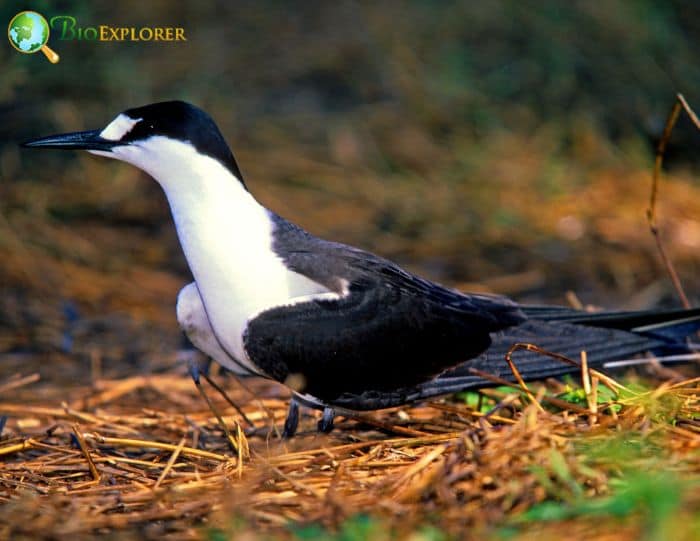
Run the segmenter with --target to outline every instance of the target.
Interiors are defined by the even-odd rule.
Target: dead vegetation
[[[119,532],[128,537],[194,539],[268,533],[294,538],[303,524],[319,523],[336,529],[360,513],[386,520],[384,535],[403,536],[428,523],[456,537],[469,531],[494,536],[494,529],[509,527],[524,534],[536,523],[545,531],[547,504],[560,527],[584,529],[602,519],[624,539],[638,539],[647,525],[649,497],[667,498],[671,490],[678,499],[663,516],[663,533],[692,539],[698,522],[670,523],[668,513],[692,516],[700,501],[700,378],[662,383],[648,390],[628,389],[609,379],[600,391],[554,381],[534,387],[532,399],[519,389],[502,388],[414,407],[371,414],[383,428],[344,418],[329,437],[315,433],[315,420],[304,417],[300,437],[282,442],[275,433],[286,413],[286,402],[277,385],[253,381],[256,398],[229,377],[220,381],[258,429],[247,437],[250,455],[242,459],[231,451],[219,426],[182,370],[158,375],[94,381],[91,385],[63,388],[44,384],[33,375],[11,378],[2,383],[1,414],[10,416],[0,442],[0,539],[81,539],[98,532]],[[667,484],[656,485],[657,494],[638,496],[635,484],[656,476]],[[242,417],[218,396],[211,396],[230,427]]]

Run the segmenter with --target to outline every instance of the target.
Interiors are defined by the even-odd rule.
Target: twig
[[[656,204],[658,192],[658,188],[664,154],[671,136],[672,131],[682,110],[684,109],[696,127],[700,130],[700,121],[685,99],[682,94],[678,93],[674,104],[669,115],[661,138],[657,146],[653,172],[649,207],[647,211],[647,218],[651,232],[653,236],[662,261],[684,308],[689,309],[691,306],[676,270],[667,254],[659,233],[656,216]]]
[[[431,434],[407,427],[400,426],[392,423],[384,422],[374,418],[370,415],[340,407],[334,407],[336,414],[348,418],[373,426],[387,432],[403,435],[416,436],[421,437],[430,435]]]
[[[0,393],[5,393],[10,390],[18,388],[35,382],[40,379],[40,373],[33,373],[29,375],[15,379],[11,379],[5,383],[0,386]]]
[[[581,359],[581,373],[584,392],[586,396],[590,395],[591,391],[591,385],[587,354],[586,351],[581,351],[580,355]]]
[[[28,439],[22,442],[15,444],[10,445],[0,448],[0,456],[17,452],[32,448],[34,445],[34,440]]]
[[[253,452],[254,456],[268,467],[273,473],[289,483],[294,488],[299,491],[305,492],[320,500],[323,500],[323,494],[308,484],[296,479],[282,471],[279,467],[272,464],[268,458],[259,453]]]
[[[448,448],[447,443],[436,447],[431,451],[424,455],[416,462],[407,468],[405,472],[393,483],[391,489],[394,491],[398,490],[400,486],[409,480],[409,479],[423,470],[436,459],[445,453]]]
[[[137,439],[123,438],[117,438],[104,436],[94,433],[87,433],[83,435],[87,439],[93,439],[102,444],[127,447],[146,448],[153,448],[174,451],[178,446],[161,442]],[[229,462],[231,459],[224,455],[187,447],[183,447],[181,451],[183,454],[225,462]]]
[[[591,379],[592,387],[590,396],[586,396],[589,401],[589,407],[592,413],[591,418],[590,416],[591,425],[593,425],[597,422],[598,412],[598,389],[599,379],[594,376]]]
[[[541,405],[536,399],[525,383],[520,373],[512,359],[512,356],[514,352],[520,349],[527,349],[530,344],[516,343],[509,350],[505,355],[505,359],[520,387],[527,395],[533,404],[535,404],[540,411],[545,411]]]
[[[93,477],[94,481],[99,482],[100,478],[100,474],[96,467],[95,463],[93,461],[86,443],[83,437],[80,432],[79,427],[76,423],[72,425],[72,430],[80,449],[87,460],[89,469]]]
[[[160,485],[171,470],[183,449],[185,445],[186,437],[182,437],[178,445],[171,455],[165,467],[153,487],[154,491],[158,489]]]
[[[465,415],[477,418],[486,418],[505,424],[510,424],[508,425],[516,424],[516,421],[512,419],[491,414],[473,409],[465,409],[454,407],[444,404],[433,402],[429,402],[428,405],[432,408],[460,415]],[[518,387],[509,382],[505,382],[510,386],[516,388]]]

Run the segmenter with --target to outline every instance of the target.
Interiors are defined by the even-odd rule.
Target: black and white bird
[[[101,130],[56,135],[25,142],[27,148],[87,149],[91,153],[128,162],[151,175],[165,192],[194,281],[182,289],[177,300],[177,320],[194,345],[231,371],[285,382],[296,381],[285,433],[290,436],[296,429],[299,403],[325,410],[320,429],[331,429],[335,408],[369,410],[390,407],[491,383],[473,374],[472,367],[508,379],[510,372],[502,356],[514,342],[531,342],[551,351],[575,357],[584,349],[594,367],[648,350],[665,353],[686,352],[685,337],[700,326],[700,308],[687,311],[590,314],[565,308],[519,305],[504,297],[461,293],[411,274],[390,261],[353,247],[318,238],[262,206],[249,192],[236,161],[214,121],[201,109],[178,100],[125,110]],[[528,380],[560,375],[574,368],[558,361],[527,352],[516,358],[520,373]]]

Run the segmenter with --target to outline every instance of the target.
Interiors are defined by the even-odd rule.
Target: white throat
[[[255,200],[236,177],[217,160],[199,153],[190,144],[160,136],[155,136],[141,143],[116,147],[113,156],[136,165],[154,177],[164,190],[171,208],[180,241],[203,301],[209,319],[217,337],[227,351],[241,362],[248,363],[242,344],[242,335],[249,318],[266,309],[286,304],[291,298],[329,291],[322,286],[286,268],[272,249],[273,225],[267,210]],[[107,156],[111,153],[94,152]]]

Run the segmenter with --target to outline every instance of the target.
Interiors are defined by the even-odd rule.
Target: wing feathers
[[[482,310],[466,310],[433,302],[404,289],[381,283],[365,283],[352,284],[347,296],[336,300],[318,300],[274,308],[261,313],[249,322],[243,339],[248,357],[274,379],[282,382],[291,374],[302,374],[306,384],[302,391],[330,401],[344,392],[358,393],[368,389],[386,390],[419,384],[462,361],[476,356],[489,346],[495,318]]]

